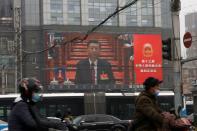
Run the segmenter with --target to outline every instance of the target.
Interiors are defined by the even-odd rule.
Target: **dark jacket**
[[[38,126],[35,120],[31,114],[29,110],[28,104],[26,102],[20,101],[21,102],[17,102],[13,108],[9,116],[8,121],[8,127],[9,131],[36,131],[37,126]]]
[[[111,67],[111,64],[105,60],[99,59],[98,58],[97,69],[97,83],[100,84],[114,84],[115,82],[113,74]],[[77,69],[75,79],[75,84],[90,84],[92,83],[91,72],[90,65],[88,57],[87,59],[82,60],[78,63],[76,67],[77,67]],[[105,74],[105,76],[103,79],[102,74]]]
[[[52,121],[44,117],[41,117],[41,116],[35,105],[25,102],[22,100],[18,102],[17,101],[13,107],[10,113],[8,120],[8,127],[9,131],[45,131],[49,129],[47,128],[53,128],[57,129],[66,130],[67,129],[65,124],[56,121]]]
[[[135,126],[135,131],[157,131],[161,130],[164,118],[163,118],[161,114],[162,112],[157,103],[156,98],[155,96],[144,91],[145,92],[141,92],[139,96],[136,99],[135,108],[136,108],[134,116],[134,119],[136,127]]]

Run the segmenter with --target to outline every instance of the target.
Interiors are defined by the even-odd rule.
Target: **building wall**
[[[188,64],[190,63],[186,64],[183,68],[182,76],[183,76],[182,80],[183,84],[183,93],[186,94],[191,94],[192,92],[193,84],[195,84],[194,82],[196,81],[197,75],[196,76],[197,72],[197,68],[196,67],[192,67]]]
[[[23,63],[23,77],[37,77],[43,81],[43,75],[42,68],[41,68],[44,64],[44,53],[33,53],[35,54],[24,55],[22,65]],[[26,43],[24,44],[23,45],[23,49],[29,52],[34,52],[39,50],[43,50],[44,48],[42,37],[42,32],[40,28],[39,27],[35,28],[36,27],[29,27],[31,28],[27,28],[24,30],[23,39],[23,43]]]
[[[13,15],[13,10],[12,12],[13,6],[13,0],[1,0],[0,9],[0,18],[7,17],[12,17]]]
[[[29,0],[26,0],[23,4],[24,17],[25,25],[29,26],[47,25],[96,25],[98,24],[118,8],[122,8],[126,4],[130,2],[129,0],[115,0],[107,1],[85,0],[45,0],[41,1],[37,0],[33,1]],[[171,28],[170,8],[169,6],[170,0],[163,1],[159,0],[142,0],[137,2],[137,3],[122,11],[117,15],[108,20],[104,25],[111,26],[130,26],[137,27],[135,26],[144,27],[156,27]],[[41,19],[43,19],[43,23],[39,23]]]
[[[96,0],[43,0],[42,2],[40,1],[38,6],[38,1],[34,1],[32,5],[34,9],[39,10],[35,12],[28,15],[26,13],[29,8],[24,8],[25,25],[23,26],[24,34],[24,43],[25,50],[33,51],[37,49],[44,49],[45,32],[81,32],[85,33],[91,29],[105,18],[117,8],[117,6],[122,7],[126,3],[128,3],[128,0],[111,0],[107,3],[103,2],[100,3]],[[171,22],[169,6],[170,0],[163,1],[161,0],[142,0],[137,3],[130,8],[119,13],[118,16],[114,17],[98,30],[95,32],[100,32],[120,34],[127,33],[131,34],[138,33],[162,33],[162,38],[166,38],[171,36]],[[30,62],[24,63],[24,76],[34,76],[36,72],[34,71],[35,67],[38,71],[38,76],[45,84],[45,77],[43,72],[46,68],[44,54],[39,54],[35,55],[31,55],[26,58],[33,61],[34,57],[41,62],[39,63],[38,61],[36,66]],[[164,87],[169,88],[173,88],[172,69],[172,62],[164,61]],[[31,0],[27,0],[24,5],[31,5],[32,1]],[[33,21],[29,21],[31,16],[37,19]]]
[[[15,64],[16,58],[16,46],[14,42],[14,32],[13,13],[13,1],[11,0],[1,0],[0,9],[0,94],[14,92],[17,90],[14,88],[16,83],[16,62]],[[5,88],[3,91],[3,87]]]
[[[193,41],[191,46],[188,50],[187,48],[186,54],[187,52],[187,57],[192,57],[196,56],[197,47],[196,43],[197,43],[196,39],[197,31],[197,13],[192,13],[185,16],[185,22],[186,32],[190,32],[191,33],[193,37]],[[190,64],[195,64],[196,66],[197,62],[193,62]]]
[[[185,32],[190,32],[193,38],[191,39],[193,39],[191,47],[186,50],[187,58],[194,57],[196,57],[197,47],[196,34],[197,36],[197,13],[190,13],[185,16],[185,30],[186,28]],[[185,92],[185,94],[190,94],[193,87],[191,83],[197,79],[197,61],[190,61],[192,62],[185,63],[183,66],[183,89]]]

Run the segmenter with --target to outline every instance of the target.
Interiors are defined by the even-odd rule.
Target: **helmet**
[[[31,95],[33,91],[34,92],[38,92],[42,90],[42,85],[41,87],[40,81],[35,78],[23,78],[19,84],[18,86],[19,90],[20,93],[26,95]]]

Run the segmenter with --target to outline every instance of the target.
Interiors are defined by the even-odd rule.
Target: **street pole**
[[[174,57],[173,61],[174,71],[174,91],[175,95],[174,97],[175,109],[179,109],[178,108],[179,105],[183,105],[182,94],[182,74],[181,69],[182,71],[181,64],[181,53],[180,36],[180,24],[179,15],[181,7],[180,6],[180,0],[171,0],[171,4],[172,20],[173,33],[174,47]]]
[[[15,37],[16,53],[16,67],[15,78],[16,76],[15,81],[15,93],[17,93],[17,81],[22,78],[22,39],[21,32],[22,34],[21,25],[21,0],[14,0],[14,21]]]

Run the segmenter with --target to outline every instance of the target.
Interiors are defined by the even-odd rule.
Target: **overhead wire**
[[[35,54],[44,52],[53,48],[58,45],[55,41],[54,44],[52,46],[40,51],[30,52],[23,50],[24,53],[31,54]],[[79,37],[74,37],[74,38],[66,42],[65,43],[65,44],[68,43],[75,41],[79,39]]]
[[[111,14],[105,19],[96,26],[92,28],[92,29],[88,31],[82,40],[82,41],[88,38],[89,34],[95,31],[96,30],[107,21],[111,18],[117,14],[121,11],[129,7],[137,2],[139,0],[133,0],[131,3],[127,4],[119,9],[115,10],[115,12]]]
[[[77,40],[82,42],[88,38],[88,36],[100,27],[111,18],[116,15],[123,10],[129,7],[137,2],[139,0],[135,0],[130,3],[127,3],[131,0],[127,0],[129,1],[121,8],[120,9],[116,9],[116,11],[111,14],[105,19],[102,21],[97,25],[88,31],[87,32],[83,38],[80,38],[80,36],[75,37],[72,39],[68,41],[64,42],[65,43],[61,45],[66,45],[68,43],[77,41]],[[45,52],[57,46],[57,45],[55,42],[52,46],[47,48],[43,50],[33,52],[22,50],[25,54],[25,55],[36,54]],[[148,6],[145,6],[138,8],[134,10],[129,11],[132,12],[133,12],[147,7]],[[155,15],[158,16],[171,13],[170,11],[168,12],[163,12],[160,14]],[[158,2],[153,4],[153,8],[156,5],[161,3],[162,2],[161,0]]]
[[[78,41],[82,42],[87,39],[88,36],[104,24],[108,20],[123,10],[129,7],[137,2],[139,0],[135,0],[130,3],[128,3],[130,0],[125,4],[126,5],[120,8],[121,9],[116,9],[116,11],[111,14],[99,24],[91,29],[92,30],[87,31],[86,35],[81,39],[80,40],[80,36],[75,37],[72,39],[68,41],[64,42],[65,43],[61,45],[66,45],[67,43],[71,43],[76,41],[80,42]],[[55,47],[56,45],[57,47],[57,43],[54,43],[52,46],[47,48],[43,50],[32,52],[23,50],[24,54],[23,58],[24,58],[28,55],[33,54],[37,54],[45,52]],[[136,10],[131,10],[134,11],[139,10],[143,8],[146,8],[146,6],[142,6],[144,7],[137,8]],[[162,2],[160,1],[158,2],[153,4],[153,7],[158,4]]]
[[[64,42],[63,46],[64,45],[70,42],[75,42],[73,41],[79,40],[84,41],[89,35],[90,34],[96,30],[108,20],[115,15],[121,11],[136,3],[138,1],[136,0],[135,0],[130,3],[128,3],[130,0],[128,0],[128,1],[127,4],[123,7],[118,10],[117,10],[111,14],[104,20],[99,24],[91,29],[91,30],[88,31],[84,37],[85,38],[80,39],[79,36],[72,39],[68,41]],[[32,52],[23,50],[23,51],[26,55],[31,54],[35,54],[44,52],[49,50],[55,47],[56,46],[57,46],[56,42],[55,44],[52,44],[54,45],[43,50],[39,51]],[[136,11],[143,8],[146,8],[146,6],[142,6],[144,7],[137,8],[136,10],[129,11],[131,12]],[[160,1],[158,2],[153,4],[154,7],[156,5],[162,2]],[[166,14],[170,13],[171,12],[166,12]],[[158,13],[157,16],[159,15]]]
[[[68,41],[64,42],[63,46],[64,45],[65,45],[70,42],[80,41],[82,42],[87,39],[89,35],[95,31],[100,27],[111,18],[118,14],[118,13],[134,4],[139,0],[133,0],[132,2],[127,4],[119,9],[117,9],[112,13],[105,19],[99,23],[99,24],[95,26],[91,29],[87,31],[87,32],[83,38],[80,38],[80,36],[75,37],[72,39]],[[43,50],[32,52],[23,50],[23,51],[25,54],[26,55],[41,53],[45,52],[55,47],[56,46],[58,45],[56,44],[54,44],[54,45]]]

